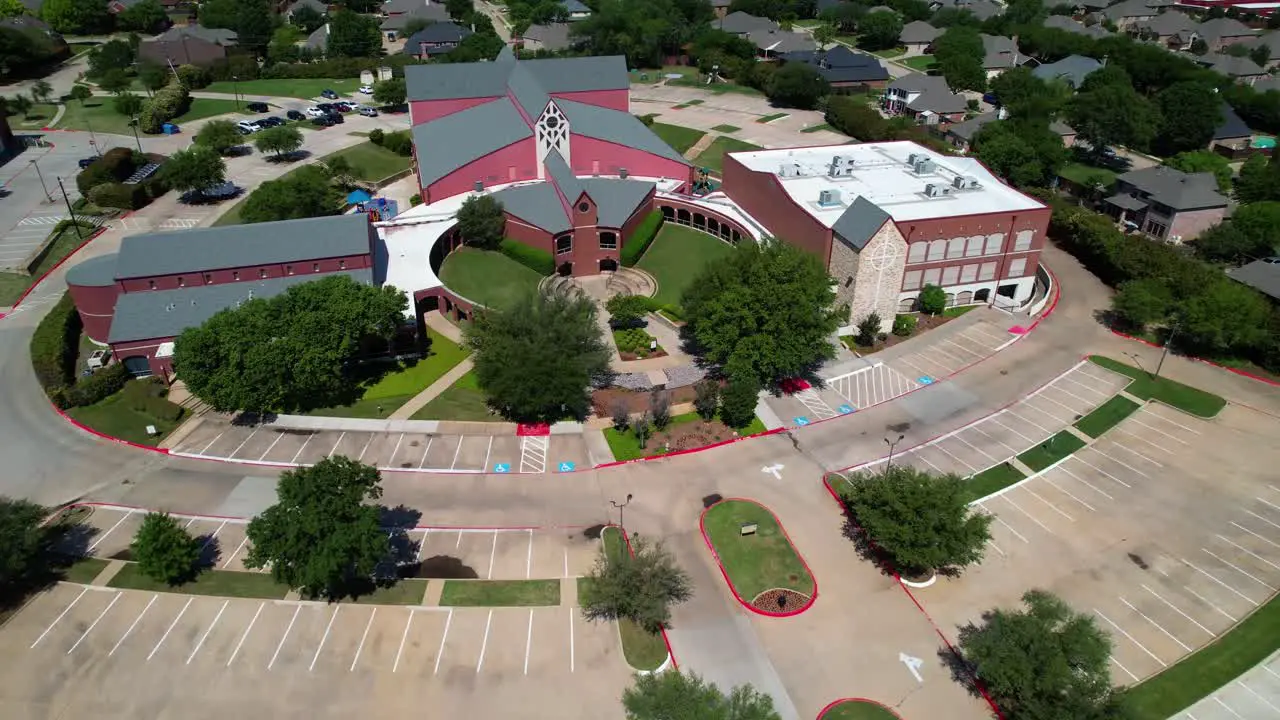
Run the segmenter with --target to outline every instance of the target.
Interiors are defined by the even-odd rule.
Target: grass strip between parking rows
[[[1142,406],[1124,397],[1117,394],[1079,420],[1074,423],[1075,427],[1089,436],[1096,439],[1113,427],[1138,410]]]
[[[968,501],[972,502],[985,497],[1024,479],[1025,475],[1010,463],[1006,461],[985,470],[973,476],[966,482],[965,487]]]
[[[290,590],[286,585],[276,582],[269,573],[214,570],[207,570],[189,582],[174,586],[154,580],[144,575],[136,563],[126,563],[106,585],[113,588],[229,597],[275,599],[283,599]]]
[[[107,560],[94,557],[83,557],[77,559],[62,571],[62,579],[68,582],[87,584],[91,583],[109,564]]]
[[[1018,455],[1017,459],[1033,471],[1039,472],[1070,455],[1085,446],[1085,442],[1069,431],[1063,430],[1034,447]]]
[[[629,665],[634,669],[646,671],[656,670],[667,660],[668,652],[665,641],[659,632],[650,632],[629,618],[621,618],[617,621],[624,657]],[[627,552],[620,529],[608,526],[601,535],[606,554],[611,563],[624,557]],[[589,578],[581,578],[579,584],[580,593],[584,582],[589,582]]]
[[[1155,378],[1143,370],[1100,355],[1091,355],[1088,360],[1108,370],[1130,377],[1134,380],[1124,388],[1126,392],[1140,399],[1158,401],[1192,415],[1206,419],[1216,416],[1226,404],[1225,398],[1164,378]]]
[[[493,607],[516,607],[555,606],[560,604],[560,581],[554,580],[449,580],[445,582],[440,601],[440,606]]]
[[[1280,647],[1280,600],[1273,598],[1217,639],[1170,667],[1132,688],[1126,695],[1136,720],[1165,720],[1218,690],[1266,659]]]

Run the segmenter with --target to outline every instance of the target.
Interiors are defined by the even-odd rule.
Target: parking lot
[[[407,470],[440,473],[531,473],[570,472],[588,467],[587,450],[581,435],[528,436],[467,434],[351,431],[280,428],[268,424],[255,426],[206,423],[197,428],[172,450],[179,455],[275,465],[309,465],[335,455],[343,455],[385,470]]]
[[[527,707],[555,708],[555,717],[596,718],[617,715],[619,694],[630,679],[613,624],[586,622],[573,607],[480,609],[400,607],[235,599],[117,590],[62,584],[37,597],[0,631],[0,650],[10,667],[0,680],[0,715],[15,720],[58,715],[114,718],[223,717],[240,709],[255,717],[335,716],[339,713],[378,717],[427,709],[442,716],[529,717]]]
[[[599,543],[579,529],[497,529],[412,528],[405,531],[410,549],[403,561],[420,565],[416,576],[426,578],[470,578],[504,580],[575,577],[585,575],[596,558]],[[131,560],[129,546],[144,517],[144,512],[96,506],[85,524],[87,530],[75,551],[103,558]],[[245,520],[208,518],[177,515],[189,534],[202,540],[206,563],[222,570],[245,570],[244,562],[248,549]]]

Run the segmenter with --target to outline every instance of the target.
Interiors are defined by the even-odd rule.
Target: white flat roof
[[[1036,209],[1044,205],[1006,185],[974,159],[943,155],[908,141],[794,148],[730,153],[733,158],[751,170],[776,174],[791,199],[829,228],[860,195],[880,207],[897,222]],[[918,173],[911,162],[913,156],[930,160],[933,167],[921,167],[926,172]],[[829,172],[836,157],[842,158],[845,169],[833,177]],[[970,186],[962,189],[953,185],[956,178],[968,178]],[[926,194],[926,185],[937,185],[938,195],[932,198]],[[832,191],[826,202],[819,203],[822,191]]]

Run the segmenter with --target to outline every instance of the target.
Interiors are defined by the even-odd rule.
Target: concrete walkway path
[[[424,315],[424,321],[428,328],[435,331],[443,336],[456,343],[461,343],[463,339],[460,328],[446,318],[437,310],[429,312]]]
[[[388,416],[388,419],[397,420],[411,419],[412,415],[453,385],[457,380],[470,371],[473,366],[472,358],[467,358],[451,369],[429,386]]]
[[[719,134],[712,132],[706,132],[696,143],[683,153],[684,158],[692,160],[699,156],[705,150],[719,137]]]

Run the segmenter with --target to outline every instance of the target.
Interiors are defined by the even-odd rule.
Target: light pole
[[[73,207],[69,200],[62,182],[61,177],[57,178],[59,187],[68,210],[70,219],[76,229],[77,235],[79,239],[83,240],[83,231],[80,225],[76,220]]]
[[[887,475],[891,467],[894,452],[896,445],[904,439],[904,434],[899,434],[895,441],[885,436],[884,440],[889,448],[889,452],[884,473],[887,477]]]
[[[52,203],[53,201],[52,197],[48,190],[39,167],[36,159],[34,159],[29,162],[35,169],[46,198],[47,202]]]
[[[614,508],[619,509],[619,526],[625,538],[626,534],[624,520],[624,508],[629,505],[633,498],[632,494],[628,493],[624,502],[620,504],[613,500],[609,501]]]
[[[240,97],[238,89],[238,76],[233,75],[233,92],[235,99],[237,112],[240,110]]]
[[[135,137],[135,141],[140,154],[142,150],[140,142],[140,139],[138,135],[137,128],[139,121],[139,116],[134,116],[130,123],[133,133]]]
[[[1178,331],[1178,326],[1176,323],[1170,326],[1168,336],[1163,344],[1162,351],[1153,379],[1158,379],[1164,362],[1168,353],[1169,347]]]

